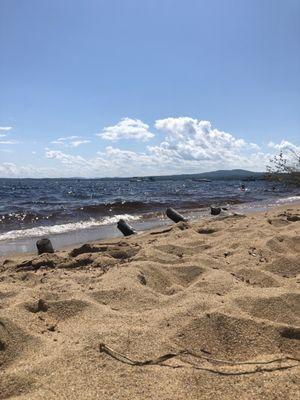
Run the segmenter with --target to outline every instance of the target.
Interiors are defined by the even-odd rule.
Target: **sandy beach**
[[[286,205],[261,213],[212,217],[193,223],[183,222],[130,237],[91,243],[51,254],[10,256],[0,260],[0,399],[248,399],[297,399],[300,395],[300,205]]]

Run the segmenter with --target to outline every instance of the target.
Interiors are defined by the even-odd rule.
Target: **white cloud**
[[[149,131],[149,126],[138,119],[124,118],[117,124],[113,126],[107,127],[100,133],[95,135],[107,140],[116,141],[122,139],[132,139],[144,141],[148,141],[154,137],[154,134]]]
[[[242,156],[242,152],[248,147],[245,141],[240,138],[236,138],[231,134],[212,128],[211,122],[185,117],[171,118],[157,120],[155,124],[156,128],[166,134],[165,140],[158,146],[149,147],[149,151],[159,156],[185,161],[199,161],[214,165],[235,164],[246,161]]]
[[[260,150],[260,146],[258,144],[254,143],[249,143],[250,148],[256,150]]]
[[[295,145],[288,141],[284,140],[282,140],[279,144],[275,144],[272,142],[269,143],[269,146],[274,148],[278,150],[282,150],[293,151],[300,152],[300,146]]]
[[[260,151],[260,147],[255,143],[246,143],[244,139],[235,137],[231,134],[217,129],[212,126],[211,122],[187,117],[159,119],[155,123],[155,128],[165,134],[164,140],[156,146],[149,146],[142,152],[135,152],[128,150],[123,150],[109,145],[104,152],[98,153],[102,158],[101,171],[96,170],[98,176],[103,174],[116,175],[168,173],[195,172],[220,168],[236,168],[241,167],[255,169],[264,169],[265,158]],[[113,140],[135,137],[144,140],[153,136],[149,131],[149,126],[142,121],[125,118],[116,125],[105,129],[99,136],[106,139]],[[59,152],[48,153],[47,158],[54,158],[68,165],[74,164],[78,165],[78,157]],[[94,173],[94,167],[99,168],[99,163],[96,158],[89,160],[80,159],[84,164],[86,169],[90,168],[90,174]],[[65,143],[70,137],[57,139],[58,143]],[[105,160],[110,166],[107,171],[103,171]]]
[[[252,142],[248,143],[242,138],[236,137],[232,134],[218,129],[212,126],[211,122],[187,117],[159,119],[155,123],[155,128],[164,136],[159,144],[143,146],[140,151],[125,150],[114,146],[107,146],[102,152],[98,151],[92,158],[87,158],[56,149],[45,148],[45,157],[53,168],[39,168],[31,165],[25,166],[18,166],[13,163],[0,164],[0,176],[39,176],[60,177],[77,176],[86,177],[125,176],[167,174],[193,173],[219,169],[242,168],[253,170],[264,170],[271,156],[277,153],[282,149],[291,149],[291,153],[299,151],[299,147],[283,139],[279,144],[272,143],[270,153],[263,151],[258,144]],[[149,130],[149,126],[138,120],[125,119],[125,126],[131,126],[125,134],[123,130],[106,128],[99,136],[106,135],[112,140],[136,137],[145,141],[148,134],[153,135]],[[79,136],[60,137],[53,143],[70,148],[75,148],[90,141]],[[136,127],[142,127],[142,133]],[[117,126],[123,125],[121,121]],[[136,129],[131,130],[133,125]]]
[[[0,138],[3,138],[1,139],[0,140],[0,145],[12,145],[20,143],[18,141],[13,139],[11,140],[6,140],[6,139],[8,132],[13,128],[11,127],[0,127]]]
[[[58,171],[54,168],[42,168],[31,165],[19,166],[14,163],[10,162],[0,163],[0,177],[8,178],[12,178],[16,177],[18,178],[41,177],[55,177],[59,176]]]
[[[277,154],[280,152],[282,152],[283,159],[285,159],[287,163],[287,165],[292,166],[296,166],[296,168],[299,168],[300,152],[300,146],[298,146],[286,140],[282,140],[280,143],[276,144],[272,142],[271,142],[267,145],[275,150],[277,150]]]
[[[69,136],[65,137],[61,137],[51,142],[53,144],[55,144],[67,147],[77,147],[83,144],[86,144],[91,142],[91,140],[85,139],[84,139],[80,136]]]
[[[16,140],[2,140],[1,139],[0,144],[7,145],[12,145],[20,143]]]
[[[71,147],[77,147],[81,145],[82,144],[86,144],[92,142],[89,140],[75,140],[77,141],[72,141],[70,144]]]
[[[52,159],[56,159],[60,161],[64,164],[71,165],[75,164],[77,165],[81,165],[81,164],[85,165],[86,161],[83,157],[79,156],[69,155],[64,153],[60,151],[47,150],[46,153],[46,158]]]

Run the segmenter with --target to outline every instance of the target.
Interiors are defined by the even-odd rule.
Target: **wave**
[[[159,201],[123,201],[118,199],[113,202],[94,204],[83,205],[75,208],[73,207],[57,209],[23,210],[0,214],[0,229],[7,232],[20,230],[27,231],[31,229],[46,229],[45,226],[61,226],[68,225],[73,226],[76,222],[80,226],[83,224],[89,224],[96,219],[98,224],[101,217],[101,224],[107,220],[114,219],[114,215],[124,214],[131,215],[138,215],[143,214],[143,218],[147,219],[151,218],[153,214],[159,214],[164,213],[167,207],[173,207],[180,211],[205,208],[213,203],[228,204],[237,204],[244,201],[236,198],[225,198],[215,197],[213,198],[202,198],[201,201],[197,200],[172,199],[167,202]]]
[[[90,214],[98,213],[102,212],[121,211],[133,211],[149,210],[158,209],[166,206],[166,203],[160,202],[154,202],[132,201],[114,201],[116,202],[106,203],[93,204],[80,207],[76,210]]]
[[[175,198],[165,202],[155,201],[150,202],[136,201],[117,201],[109,203],[103,203],[92,205],[88,205],[80,207],[75,211],[80,211],[89,214],[95,214],[103,212],[121,211],[126,212],[137,212],[146,211],[151,212],[156,211],[160,211],[164,210],[168,207],[176,207],[180,209],[191,209],[207,207],[209,205],[214,201],[231,204],[238,204],[244,202],[245,200],[237,198],[230,197],[226,198],[219,197],[215,197],[212,199],[206,198],[202,198],[201,201],[197,200],[180,200]]]
[[[300,201],[300,196],[298,195],[294,196],[292,196],[278,199],[276,202],[277,203],[288,203],[293,202]]]
[[[37,237],[48,235],[59,234],[80,230],[92,228],[99,226],[108,225],[112,225],[118,222],[121,218],[127,221],[131,221],[140,219],[142,217],[138,215],[121,214],[109,217],[105,217],[100,220],[96,220],[92,219],[88,221],[82,221],[71,223],[57,225],[47,226],[41,226],[27,229],[15,230],[9,231],[0,235],[0,241],[18,239],[22,238]]]

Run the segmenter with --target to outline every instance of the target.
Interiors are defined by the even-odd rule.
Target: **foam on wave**
[[[291,196],[289,197],[281,198],[276,201],[276,203],[286,203],[300,201],[300,196]]]
[[[87,221],[81,221],[73,223],[62,224],[58,225],[46,226],[41,226],[33,228],[20,230],[15,230],[9,231],[0,235],[0,241],[6,240],[10,240],[27,237],[37,237],[47,235],[56,234],[60,234],[73,231],[87,229],[99,226],[108,225],[112,225],[118,222],[121,218],[127,221],[139,220],[142,216],[135,215],[123,214],[107,217],[105,217],[100,220],[91,219]]]

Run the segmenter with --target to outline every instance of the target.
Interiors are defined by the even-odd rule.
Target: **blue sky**
[[[198,172],[223,168],[243,168],[263,170],[269,157],[280,150],[291,148],[299,152],[300,121],[300,0],[108,0],[0,0],[0,176],[10,177],[77,176],[117,176]]]

